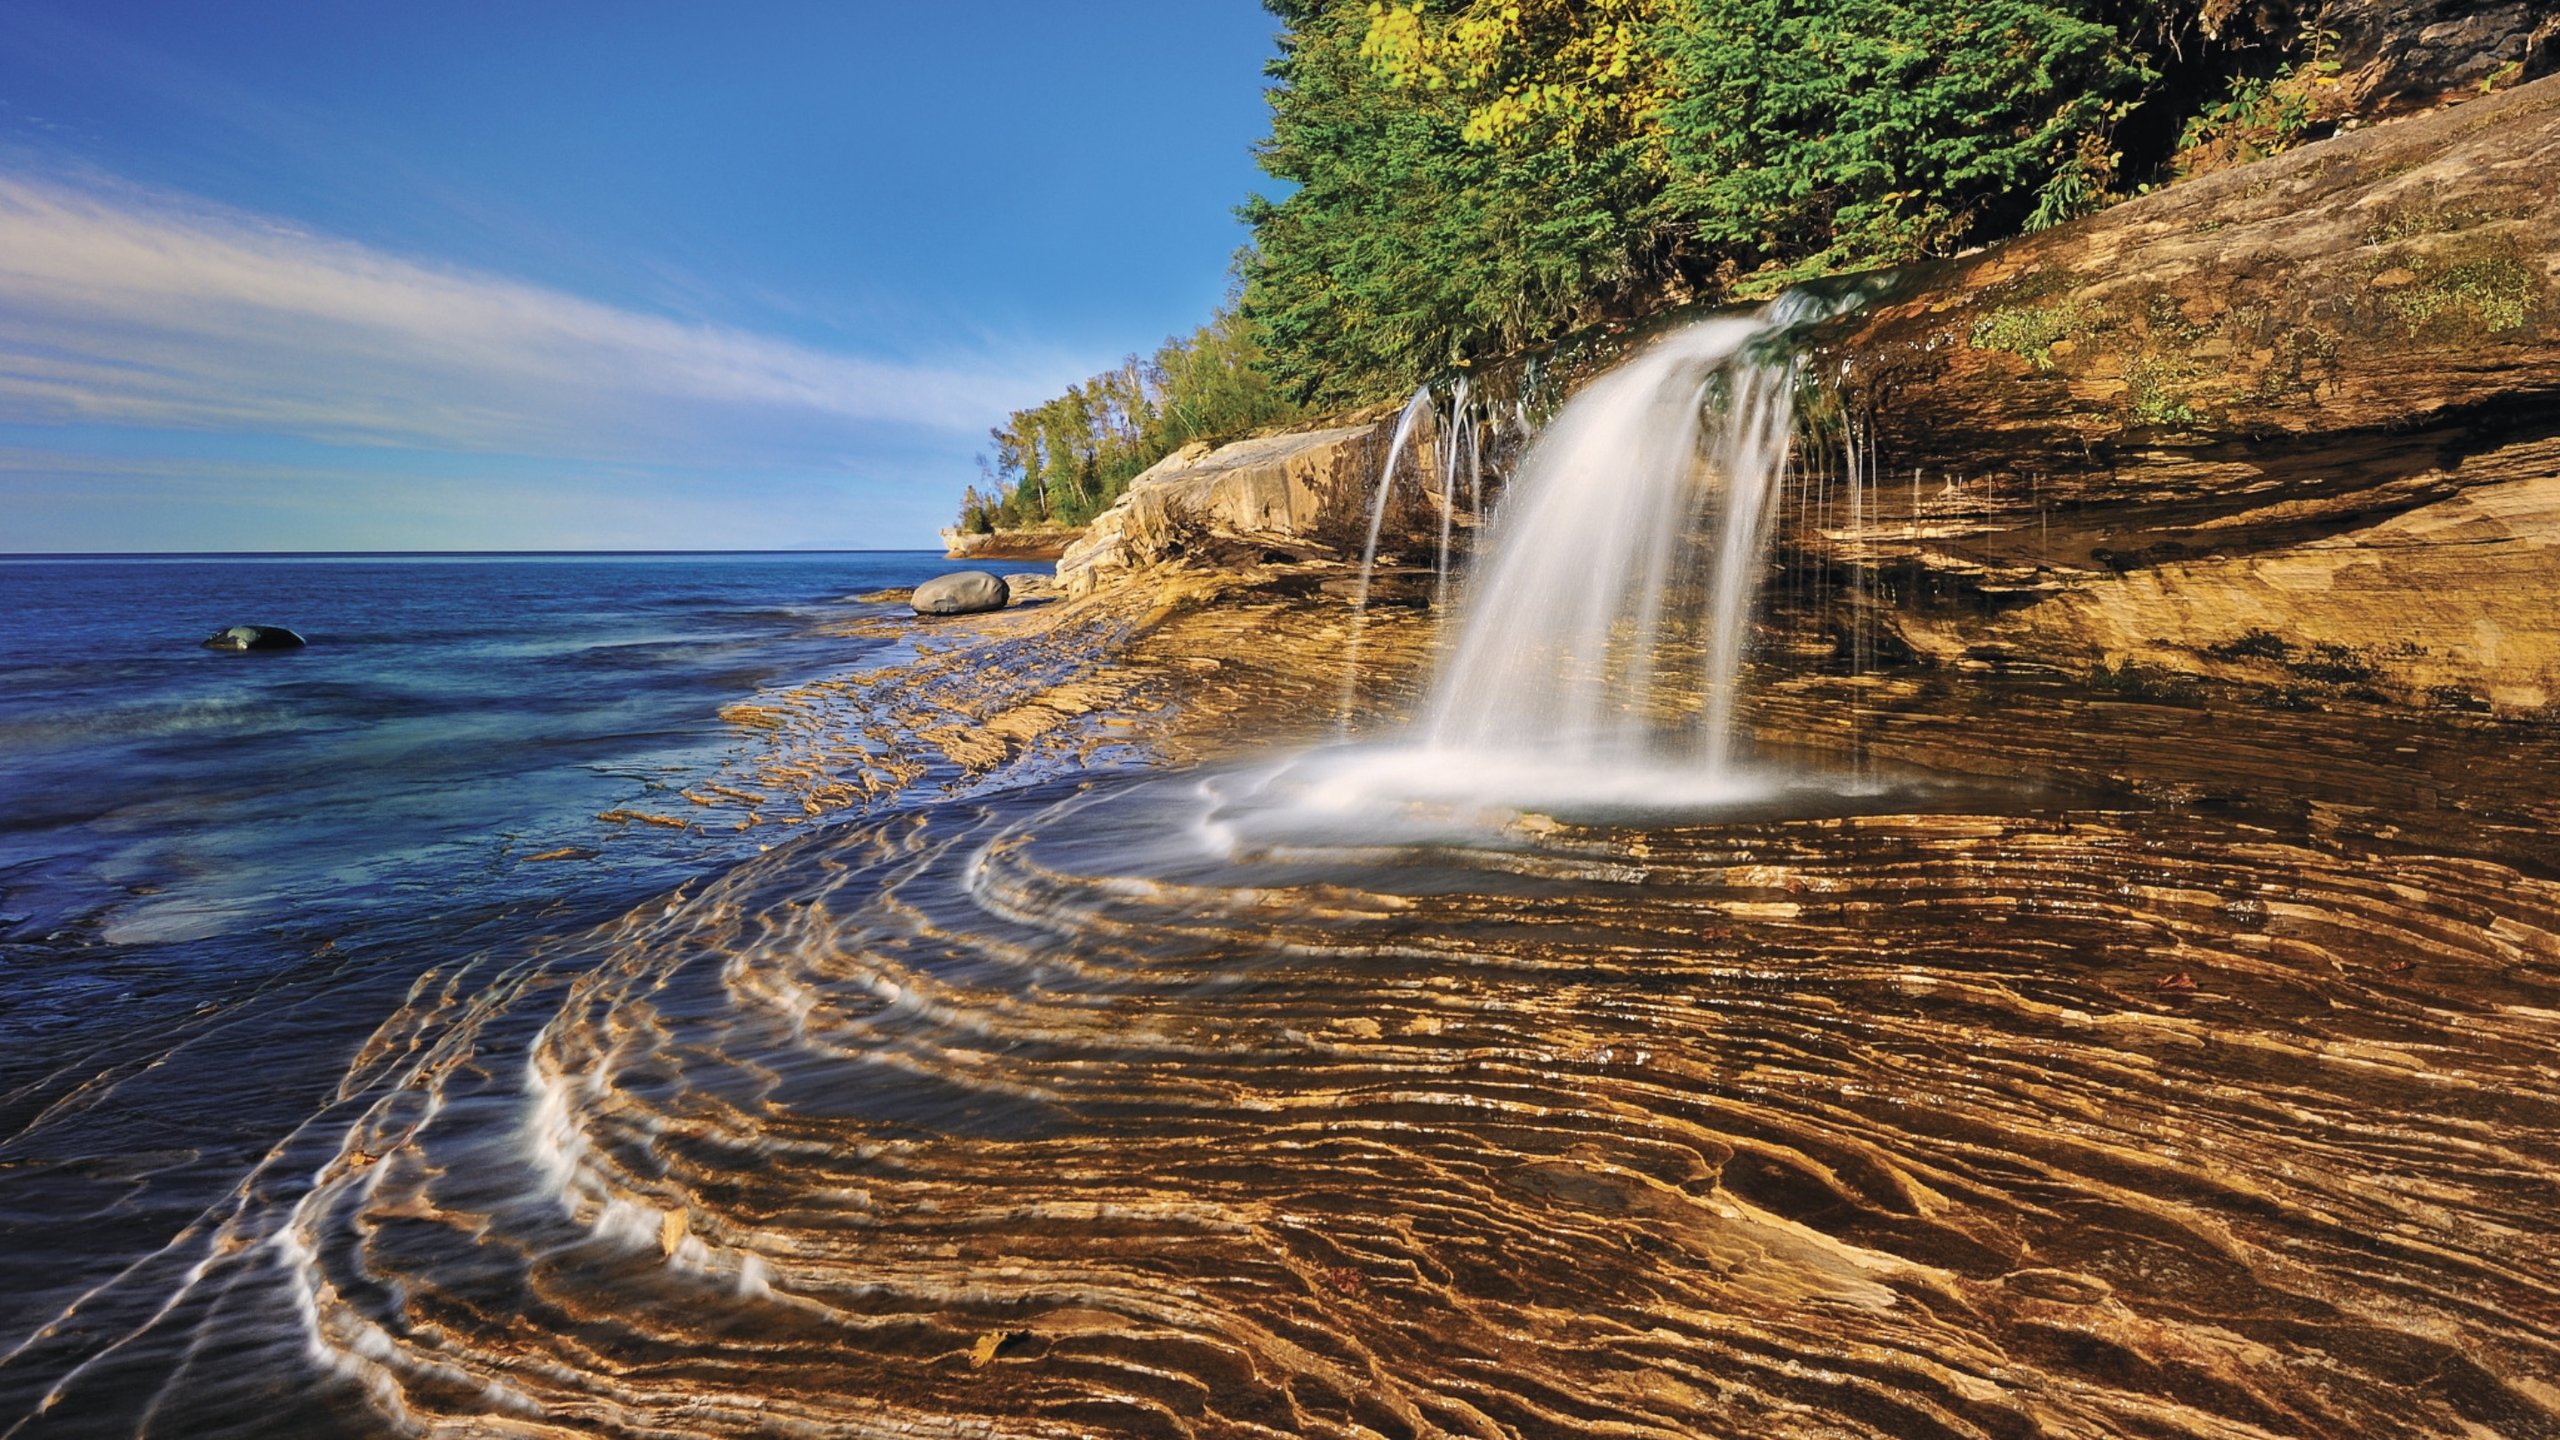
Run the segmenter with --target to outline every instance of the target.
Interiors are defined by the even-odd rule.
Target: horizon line
[[[92,559],[269,559],[320,558],[626,556],[747,555],[827,555],[936,553],[932,547],[576,548],[500,549],[383,549],[71,551],[0,552],[0,561]]]

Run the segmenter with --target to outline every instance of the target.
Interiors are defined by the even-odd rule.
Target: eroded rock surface
[[[2367,116],[2393,114],[2472,97],[2498,82],[2539,78],[2560,65],[2560,15],[2544,0],[2332,0],[2321,9],[2317,23],[2334,38],[2342,73],[2342,98],[2350,113]]]
[[[949,527],[939,532],[949,559],[1055,561],[1085,533],[1081,528],[1051,527],[1034,529],[1003,529],[978,533]]]
[[[1834,353],[1879,442],[1856,525],[1836,498],[1799,509],[1790,537],[1800,563],[1861,569],[1893,612],[1881,621],[1926,656],[2202,669],[2282,658],[2264,635],[2325,656],[2324,669],[2391,696],[2539,710],[2560,690],[2560,548],[2560,78],[2174,187],[2087,220],[1941,266],[1838,339]]]

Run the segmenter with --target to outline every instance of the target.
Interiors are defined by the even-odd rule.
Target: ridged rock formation
[[[1873,436],[1857,506],[1837,494],[1800,512],[1791,538],[1800,562],[1865,573],[1908,647],[1931,657],[2246,672],[2273,683],[2341,681],[2398,699],[2535,712],[2560,697],[2560,491],[2560,78],[2176,186],[2083,221],[1934,268],[1828,345]]]
[[[1086,533],[1080,528],[1057,527],[1025,530],[1005,529],[976,533],[951,527],[940,531],[947,558],[962,559],[1038,561],[1058,559]]]
[[[2560,67],[2560,16],[2543,0],[2331,0],[2318,12],[2317,27],[2335,39],[2340,98],[2347,112],[2371,119],[2471,97],[2501,80],[2536,79]]]

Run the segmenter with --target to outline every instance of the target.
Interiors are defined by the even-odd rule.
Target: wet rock
[[[308,642],[290,628],[272,626],[236,625],[217,631],[203,642],[203,649],[233,652],[303,649]]]
[[[935,578],[917,587],[910,602],[917,614],[940,616],[972,614],[1002,609],[1009,603],[1010,593],[1005,581],[992,573],[981,571],[961,571]]]

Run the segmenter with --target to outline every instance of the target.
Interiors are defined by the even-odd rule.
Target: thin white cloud
[[[596,459],[752,458],[833,452],[882,427],[971,432],[1069,378],[1058,361],[960,366],[899,364],[835,353],[775,337],[623,309],[503,277],[437,267],[166,195],[0,174],[0,423],[88,423],[287,434],[332,442]]]

